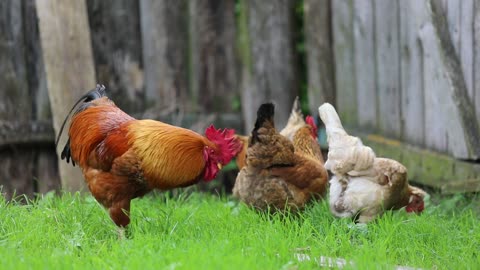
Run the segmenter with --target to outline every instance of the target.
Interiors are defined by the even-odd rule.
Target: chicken
[[[280,131],[280,134],[286,137],[290,140],[293,141],[293,137],[297,130],[304,126],[306,124],[303,118],[303,113],[302,115],[299,97],[297,96],[294,101],[291,113],[286,126]]]
[[[395,210],[406,206],[406,211],[419,213],[423,211],[425,192],[419,188],[410,186],[408,182],[406,168],[397,161],[385,158],[378,158],[370,147],[364,145],[359,138],[348,135],[344,129],[337,113],[332,105],[326,103],[319,107],[319,114],[326,127],[329,150],[325,168],[334,174],[330,182],[330,189],[329,202],[331,211],[335,216],[355,218],[361,223],[366,223],[374,219],[385,211],[391,209]]]
[[[298,95],[294,101],[291,113],[288,121],[286,126],[281,130],[280,134],[286,137],[293,142],[293,137],[297,130],[303,126],[307,124],[303,119],[303,115],[300,106],[299,98]],[[245,165],[246,156],[246,152],[248,147],[248,136],[236,135],[238,139],[240,139],[243,143],[243,149],[238,154],[236,158],[236,163],[239,170],[241,170]]]
[[[234,131],[229,129],[217,130],[212,125],[205,130],[205,137],[190,130],[170,125],[155,120],[137,120],[123,112],[110,100],[106,96],[104,86],[97,85],[96,89],[92,90],[83,96],[72,109],[71,113],[77,104],[83,101],[72,117],[68,134],[69,138],[61,154],[61,159],[72,160],[73,165],[78,164],[81,168],[88,187],[95,199],[109,210],[110,217],[118,227],[126,227],[130,221],[129,215],[130,201],[137,197],[141,197],[153,189],[167,190],[173,188],[189,186],[202,180],[207,181],[213,180],[223,165],[227,164],[237,153],[241,149],[241,144],[234,136]],[[56,140],[57,145],[63,129],[65,121]]]
[[[269,208],[273,211],[290,209],[294,211],[301,209],[313,198],[322,198],[325,193],[328,176],[320,160],[316,159],[316,154],[319,149],[310,151],[307,147],[313,145],[312,128],[306,124],[303,131],[299,130],[294,138],[294,142],[301,142],[306,144],[301,148],[295,149],[294,144],[287,138],[279,134],[275,128],[273,119],[274,115],[274,105],[269,102],[260,106],[257,113],[257,120],[251,135],[247,152],[246,165],[238,174],[233,191],[233,195],[245,203],[258,209],[265,210]]]

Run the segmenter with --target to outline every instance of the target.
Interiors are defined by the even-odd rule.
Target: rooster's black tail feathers
[[[81,111],[88,107],[88,103],[93,100],[101,98],[106,96],[106,90],[104,85],[97,84],[96,88],[88,92],[81,97],[74,105],[68,114],[65,118],[58,134],[55,143],[56,148],[63,131],[66,123],[72,113],[79,103],[83,101],[83,102],[77,110],[76,112]],[[67,163],[68,163],[71,157],[70,152],[70,140],[69,138],[61,154],[61,160],[66,159]],[[71,163],[75,166],[73,159]]]

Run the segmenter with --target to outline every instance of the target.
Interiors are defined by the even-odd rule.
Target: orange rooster
[[[72,159],[72,164],[78,163],[81,168],[89,189],[93,195],[104,207],[108,208],[110,216],[117,226],[125,227],[131,222],[128,214],[131,200],[144,195],[153,189],[167,190],[172,188],[189,186],[202,180],[209,181],[215,178],[221,167],[229,162],[235,156],[242,146],[240,142],[234,137],[234,130],[226,129],[222,131],[215,129],[213,125],[207,128],[204,136],[190,130],[170,125],[155,120],[138,120],[128,115],[117,107],[113,102],[106,97],[104,86],[97,85],[96,89],[92,90],[83,96],[72,109],[71,113],[77,104],[83,101],[72,117],[68,141],[61,154],[61,159],[66,159],[67,163]],[[56,145],[63,131],[67,117],[57,138]]]

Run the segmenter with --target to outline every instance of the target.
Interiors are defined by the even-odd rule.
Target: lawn
[[[226,196],[213,195],[194,192],[175,196],[156,194],[132,201],[132,222],[127,240],[118,240],[115,227],[104,210],[92,197],[66,193],[60,196],[50,194],[26,204],[7,202],[0,197],[0,268],[7,269],[301,269],[318,268],[320,257],[343,258],[354,264],[346,264],[346,269],[392,269],[397,265],[433,269],[474,269],[480,267],[480,231],[478,197],[466,198],[459,195],[438,200],[434,195],[421,216],[407,214],[402,211],[386,214],[375,222],[365,226],[354,225],[351,221],[336,219],[331,216],[325,202],[314,203],[300,215],[273,215],[261,214]]]

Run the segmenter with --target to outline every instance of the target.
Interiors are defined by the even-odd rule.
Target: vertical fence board
[[[424,146],[425,120],[425,114],[424,109],[425,105],[423,67],[423,49],[418,34],[420,27],[424,24],[427,19],[426,8],[426,1],[409,0],[400,5],[400,19],[401,23],[400,28],[401,73],[402,97],[401,103],[402,109],[402,116],[404,125],[403,130],[403,135],[405,140],[419,146]]]
[[[23,2],[10,0],[0,2],[0,80],[2,84],[0,91],[0,121],[12,124],[27,124],[30,120],[32,116],[32,111],[31,107],[32,101],[28,91],[27,76],[27,69],[25,59],[24,27],[22,17]],[[17,190],[27,195],[33,195],[33,190],[32,175],[34,163],[33,154],[31,150],[14,145],[6,149],[4,147],[0,152],[0,186],[3,186],[2,191],[9,199]]]
[[[354,47],[353,24],[353,4],[352,0],[336,0],[332,2],[332,18],[333,40],[333,47],[335,58],[335,72],[336,98],[338,110],[343,123],[347,125],[355,125],[357,122],[357,103],[355,75],[354,62]]]
[[[242,81],[242,110],[247,131],[252,129],[256,116],[256,111],[260,104],[266,101],[274,101],[277,105],[275,119],[277,127],[281,127],[286,124],[294,98],[298,93],[296,67],[294,56],[292,25],[293,0],[269,1],[252,0],[246,2],[248,25],[247,29],[249,43],[248,47],[250,60],[242,60],[243,64],[251,64],[251,69],[245,69],[248,73],[241,76],[247,76],[248,81]]]
[[[473,28],[474,34],[474,60],[473,64],[474,76],[473,81],[474,79],[474,106],[476,110],[476,114],[479,125],[480,125],[480,0],[475,0],[474,11],[474,30]]]
[[[309,108],[311,114],[316,114],[319,106],[326,101],[335,105],[335,91],[333,67],[333,53],[331,45],[331,37],[330,10],[331,0],[305,0],[304,5],[305,44],[306,48],[307,66],[308,92]]]
[[[38,18],[34,1],[24,1],[24,28],[26,51],[27,80],[30,96],[34,99],[32,103],[33,110],[32,121],[37,121],[52,124],[52,118],[49,99],[41,47],[40,46],[40,39],[38,25]],[[43,193],[60,188],[60,179],[58,173],[57,157],[54,147],[53,140],[50,144],[44,145],[37,145],[34,152],[35,165],[33,169],[33,175],[35,183],[34,188],[35,192]]]
[[[461,26],[460,31],[460,47],[459,56],[461,63],[463,75],[468,92],[470,98],[474,99],[473,75],[474,45],[473,39],[474,11],[474,4],[473,0],[463,0],[457,2],[461,3],[461,18],[460,22]]]
[[[432,19],[421,28],[420,35],[423,47],[428,49],[424,49],[425,98],[426,102],[425,111],[426,118],[425,123],[426,145],[433,149],[450,153],[457,158],[476,159],[480,153],[480,147],[478,139],[479,128],[474,117],[473,105],[469,99],[468,94],[461,70],[460,62],[455,52],[454,46],[450,36],[444,10],[438,1],[432,0],[427,6]]]
[[[198,93],[188,93],[188,61],[187,57],[188,43],[188,6],[186,1],[182,0],[169,0],[165,1],[145,0],[140,0],[141,33],[143,50],[143,58],[145,77],[145,94],[147,107],[155,106],[155,111],[164,110],[167,114],[177,109],[186,110],[195,110],[195,104],[198,99]]]
[[[402,129],[400,101],[401,99],[400,71],[399,40],[399,10],[397,1],[375,1],[375,33],[377,76],[377,86],[379,103],[379,128],[383,133],[397,138],[401,138]]]
[[[354,0],[353,3],[354,8],[353,21],[354,36],[355,40],[354,53],[355,76],[357,84],[356,91],[357,91],[358,113],[358,124],[363,127],[375,128],[377,125],[377,102],[375,97],[377,92],[376,85],[375,53],[374,10],[373,0]]]
[[[55,130],[57,134],[64,118],[78,98],[87,91],[95,87],[95,74],[86,7],[85,1],[37,0],[36,3],[39,20],[40,37],[51,106]],[[79,168],[60,160],[59,166],[62,183],[62,187],[66,190],[71,191],[81,190],[85,188],[84,181]],[[64,146],[65,138],[58,146]],[[57,151],[61,151],[61,147],[58,147]]]
[[[460,50],[461,36],[461,29],[460,31],[461,23],[461,2],[464,1],[451,0],[447,0],[446,5],[441,4],[442,7],[446,12],[448,24],[450,35],[455,51],[459,55]]]
[[[144,107],[144,80],[142,62],[142,53],[139,12],[139,1],[119,0],[115,1],[87,0],[89,19],[97,79],[98,82],[106,85],[109,96],[115,101],[116,105],[128,113],[140,112]]]
[[[233,111],[232,105],[239,94],[237,86],[237,67],[235,55],[235,0],[216,0],[212,1],[200,0],[190,2],[191,8],[190,24],[191,42],[190,51],[192,63],[190,72],[195,74],[190,85],[200,93],[199,100],[201,111],[212,112],[229,112]]]

